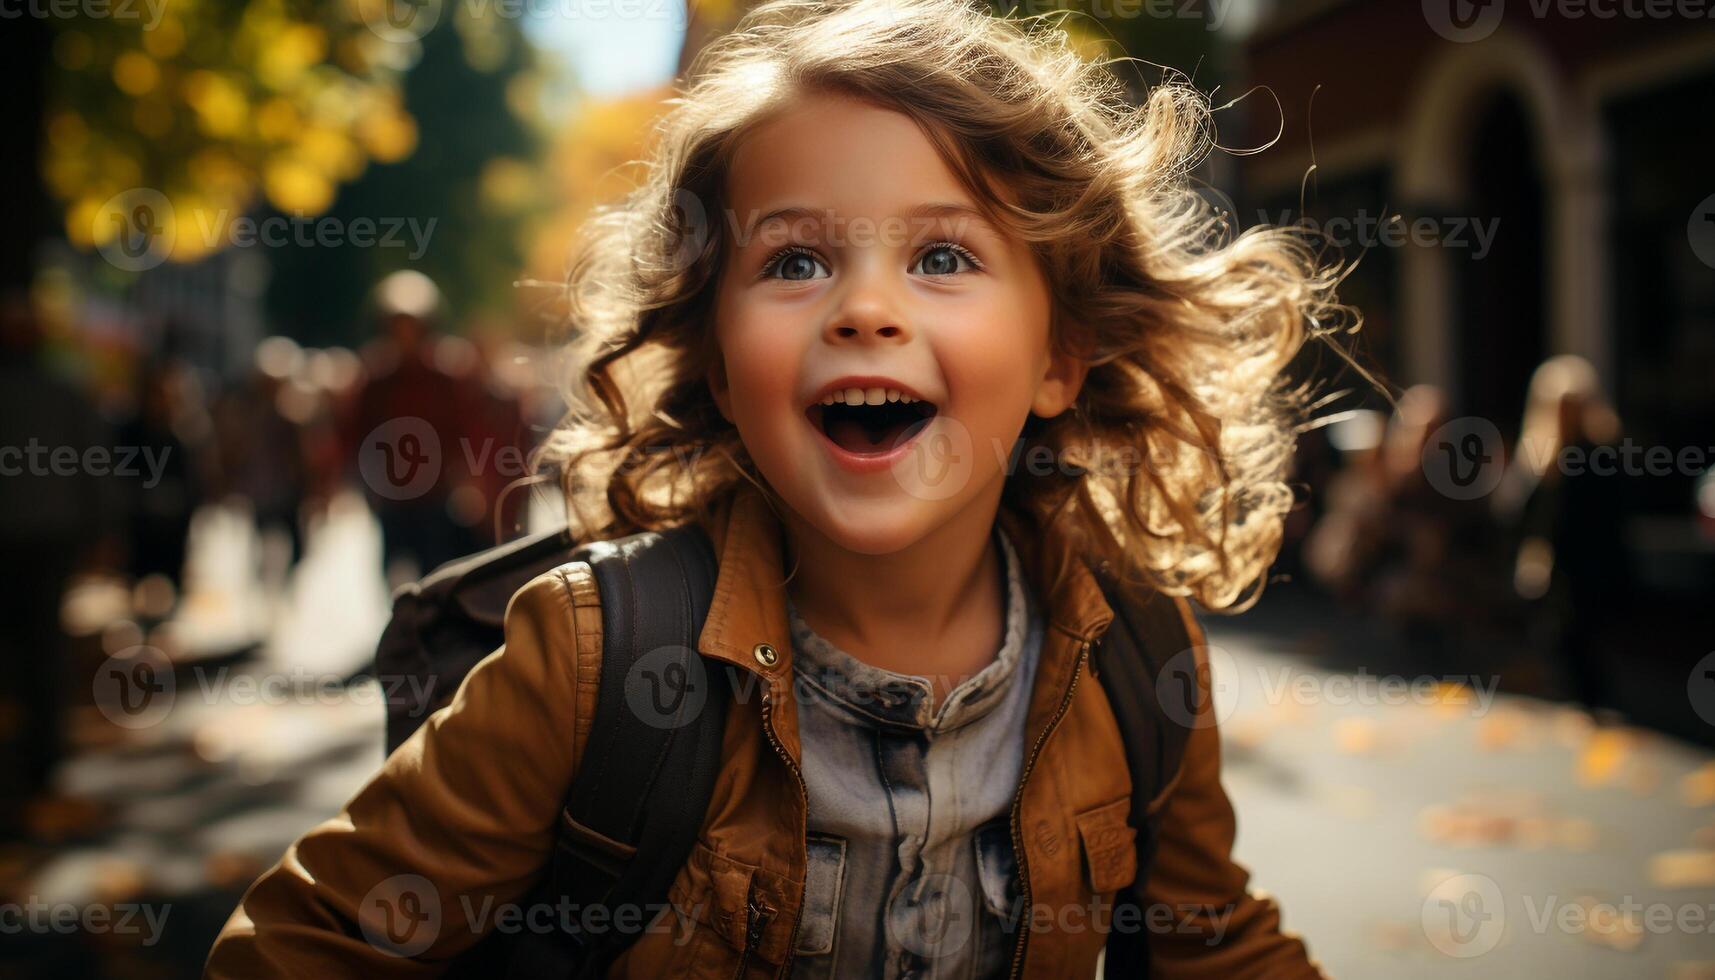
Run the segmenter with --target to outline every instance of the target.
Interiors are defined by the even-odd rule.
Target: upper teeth
[[[819,404],[826,405],[842,404],[851,405],[878,405],[889,402],[913,403],[919,400],[897,389],[880,387],[863,388],[853,387],[826,394]]]

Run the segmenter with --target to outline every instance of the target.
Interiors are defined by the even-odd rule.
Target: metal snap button
[[[778,662],[779,656],[774,647],[766,643],[757,643],[753,649],[753,658],[764,667],[774,667]]]

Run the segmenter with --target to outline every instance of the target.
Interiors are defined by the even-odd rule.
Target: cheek
[[[961,412],[975,412],[992,419],[1024,418],[1036,384],[1045,366],[1048,333],[1046,304],[1024,291],[1006,291],[949,318],[938,333],[943,342],[938,355],[952,390],[963,394]]]
[[[793,403],[794,382],[789,362],[778,343],[772,343],[754,333],[737,337],[725,353],[730,395],[735,416],[740,423],[750,426],[768,423],[790,409]]]
[[[716,321],[716,334],[725,366],[730,400],[735,423],[741,427],[741,433],[765,431],[786,419],[795,404],[796,370],[800,354],[795,348],[794,331],[785,319],[748,308],[740,301],[719,304]]]

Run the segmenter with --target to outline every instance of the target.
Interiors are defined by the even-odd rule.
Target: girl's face
[[[734,423],[763,476],[791,509],[837,545],[858,553],[877,555],[901,551],[976,501],[997,503],[1011,452],[1029,412],[1051,418],[1070,406],[1085,375],[1082,362],[1049,351],[1049,288],[1028,247],[989,224],[913,119],[845,96],[806,95],[748,135],[737,149],[728,178],[729,213],[719,217],[730,248],[718,286],[714,328],[722,356],[708,379],[724,417]]]

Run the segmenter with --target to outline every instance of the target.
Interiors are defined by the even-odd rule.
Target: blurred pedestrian
[[[526,496],[521,487],[531,475],[527,461],[533,442],[526,427],[522,395],[505,373],[496,370],[495,359],[509,354],[510,348],[498,340],[503,328],[493,324],[472,324],[472,364],[466,387],[471,404],[460,420],[461,439],[474,448],[452,467],[463,488],[456,492],[465,497],[463,515],[478,518],[473,529],[482,548],[500,543],[523,531]]]
[[[1625,476],[1618,467],[1601,465],[1599,447],[1612,448],[1621,436],[1620,420],[1603,395],[1593,365],[1577,355],[1561,355],[1545,361],[1532,375],[1517,448],[1495,497],[1496,514],[1506,528],[1513,557],[1512,582],[1536,642],[1556,655],[1574,697],[1589,709],[1612,708],[1615,703],[1600,658],[1601,643],[1615,624],[1615,611],[1628,608],[1632,584],[1624,538]]]
[[[258,345],[252,371],[245,380],[221,393],[213,412],[219,461],[216,478],[222,496],[237,496],[248,503],[260,534],[279,533],[289,541],[288,567],[297,563],[303,552],[303,506],[307,489],[307,468],[302,429],[292,414],[282,411],[283,395],[302,358],[302,351],[289,338],[271,337]]]
[[[154,574],[165,577],[177,590],[182,584],[188,537],[194,511],[199,504],[202,490],[193,453],[204,450],[210,424],[203,411],[193,377],[183,364],[171,359],[148,360],[141,365],[137,377],[135,410],[119,432],[121,444],[160,461],[157,479],[127,484],[129,504],[126,510],[127,570],[138,581]]]
[[[1460,499],[1443,492],[1428,477],[1423,466],[1426,447],[1452,415],[1447,394],[1433,385],[1419,384],[1402,393],[1382,445],[1382,470],[1387,502],[1384,526],[1392,542],[1393,559],[1377,578],[1379,609],[1403,629],[1409,641],[1438,658],[1457,652],[1473,630],[1498,622],[1506,605],[1506,592],[1499,576],[1494,522],[1480,499]]]
[[[1493,521],[1480,501],[1455,499],[1437,489],[1424,472],[1424,447],[1450,416],[1447,395],[1432,385],[1416,385],[1400,395],[1393,416],[1384,422],[1374,413],[1358,413],[1329,432],[1340,441],[1346,465],[1327,485],[1327,511],[1306,542],[1306,561],[1315,578],[1347,605],[1368,607],[1399,629],[1407,646],[1414,649],[1432,669],[1441,669],[1476,633],[1502,623],[1509,595],[1500,576]]]
[[[1344,604],[1351,606],[1364,602],[1387,541],[1388,495],[1381,462],[1381,442],[1386,422],[1379,412],[1360,410],[1339,421],[1324,427],[1328,448],[1339,453],[1339,465],[1307,479],[1311,486],[1321,488],[1322,511],[1305,538],[1303,560],[1308,574]]]
[[[465,375],[470,365],[462,364],[456,346],[437,345],[437,328],[445,314],[441,292],[425,274],[404,270],[382,280],[371,295],[375,321],[382,335],[363,351],[367,377],[358,394],[346,441],[371,505],[381,525],[384,561],[391,582],[406,580],[480,547],[479,517],[474,517],[454,494],[459,474],[477,448],[460,439],[471,402],[471,381],[449,372],[448,365]]]

